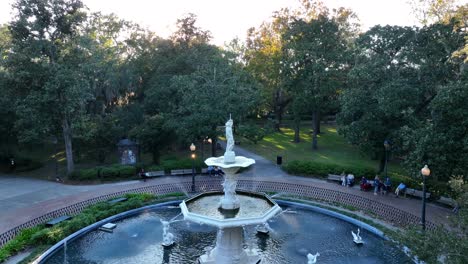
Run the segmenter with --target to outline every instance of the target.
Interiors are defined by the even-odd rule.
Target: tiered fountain
[[[271,218],[281,211],[281,208],[265,194],[259,193],[236,190],[237,180],[237,173],[239,169],[248,167],[255,163],[255,160],[240,156],[236,156],[233,150],[234,142],[232,131],[233,122],[231,118],[226,122],[226,132],[227,144],[224,156],[208,158],[205,162],[208,166],[217,166],[222,168],[225,173],[225,178],[223,184],[223,192],[208,192],[197,195],[189,199],[183,201],[180,205],[181,210],[186,220],[210,225],[218,227],[216,245],[214,249],[208,249],[204,255],[200,256],[199,262],[203,264],[210,264],[259,263],[261,260],[259,255],[255,250],[248,248],[244,249],[244,226],[264,224]]]

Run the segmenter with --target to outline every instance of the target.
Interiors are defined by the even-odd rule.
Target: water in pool
[[[59,250],[45,262],[49,264],[78,263],[94,264],[165,263],[197,263],[197,258],[205,253],[205,247],[215,247],[216,228],[209,226],[181,220],[180,209],[173,206],[167,206],[149,210],[137,215],[115,222],[117,227],[112,234],[96,230],[68,243],[66,247]],[[279,203],[285,212],[274,218],[268,222],[273,231],[266,235],[257,235],[254,225],[245,228],[246,246],[258,249],[262,258],[262,263],[278,264],[295,263],[307,263],[307,254],[320,252],[317,263],[413,263],[406,255],[390,243],[366,231],[361,230],[361,235],[366,243],[362,246],[356,246],[352,240],[351,230],[357,231],[356,226],[347,222],[315,212],[305,206],[292,206]],[[165,249],[161,246],[162,238],[162,225],[160,219],[169,220],[177,216],[176,220],[170,225],[170,232],[174,234],[176,243],[172,248]]]

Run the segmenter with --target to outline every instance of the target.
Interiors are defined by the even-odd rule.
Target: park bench
[[[404,196],[408,195],[420,198],[423,198],[423,191],[421,191],[409,188],[406,188],[404,192]],[[430,198],[431,194],[430,193],[426,191],[426,199]]]
[[[342,181],[341,178],[343,176],[339,175],[328,174],[327,180],[330,181],[335,181],[341,184]]]
[[[208,174],[209,173],[207,168],[202,168],[201,173],[202,174]]]
[[[170,171],[170,175],[174,176],[181,175],[188,175],[192,174],[192,169],[178,169],[176,170],[172,170]]]
[[[125,197],[121,197],[119,198],[118,198],[108,201],[108,204],[112,205],[120,202],[126,201],[129,199]]]
[[[456,204],[455,200],[452,199],[448,197],[441,196],[436,202],[450,207],[455,207],[456,205]]]
[[[57,218],[53,219],[46,223],[46,226],[49,227],[53,226],[67,220],[71,219],[73,217],[66,215],[62,216],[61,216]]]
[[[144,179],[163,176],[165,175],[165,172],[163,171],[150,171],[152,172],[147,172],[142,175],[143,180]]]

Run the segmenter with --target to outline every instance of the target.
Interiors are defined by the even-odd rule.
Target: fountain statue
[[[163,240],[162,245],[165,247],[169,247],[173,245],[174,243],[174,236],[173,234],[169,232],[169,222],[167,221],[163,221],[162,219],[160,220],[163,226]]]
[[[235,152],[233,151],[234,143],[233,133],[232,131],[233,121],[231,118],[226,122],[225,127],[227,144],[226,142],[226,150],[224,154],[224,162],[227,163],[234,163],[235,161]]]
[[[218,228],[216,243],[216,247],[207,249],[205,254],[199,257],[199,263],[204,264],[246,264],[259,263],[261,260],[257,251],[250,248],[244,248],[244,226],[263,224],[282,210],[272,199],[270,199],[266,194],[236,190],[238,174],[236,174],[241,167],[248,167],[255,163],[255,160],[240,156],[236,156],[233,150],[234,144],[234,140],[232,131],[233,121],[231,118],[226,122],[226,137],[227,141],[226,150],[224,156],[208,158],[205,162],[208,166],[218,167],[222,168],[225,173],[223,185],[223,192],[215,191],[202,193],[183,201],[180,206],[183,215],[186,220],[202,223],[214,226]]]
[[[358,245],[362,245],[364,243],[360,235],[360,229],[358,228],[357,234],[355,233],[351,230],[351,231],[353,238],[353,242],[357,244]]]
[[[318,252],[314,255],[313,255],[310,253],[307,254],[307,258],[308,260],[307,264],[315,264],[317,261],[317,257],[321,255]]]
[[[257,226],[256,229],[257,232],[261,234],[267,235],[269,232],[271,228],[270,227],[268,223],[266,222],[262,224]]]

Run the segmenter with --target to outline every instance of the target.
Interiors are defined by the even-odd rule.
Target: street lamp
[[[426,176],[427,178],[430,174],[430,170],[426,164],[421,170],[421,173],[423,177],[423,198],[422,217],[421,216],[422,229],[424,230],[426,229],[425,220],[425,216],[426,198],[426,186],[425,181],[426,183]]]
[[[202,160],[204,160],[204,146],[206,143],[211,144],[212,142],[211,138],[207,138],[209,137],[207,136],[203,139],[202,144]]]
[[[385,178],[387,178],[387,170],[388,156],[388,152],[390,149],[390,141],[386,139],[384,142],[385,152]]]
[[[190,151],[192,152],[191,156],[192,160],[192,181],[191,190],[193,194],[195,191],[195,162],[196,154],[195,156],[196,146],[192,143],[190,146]]]

